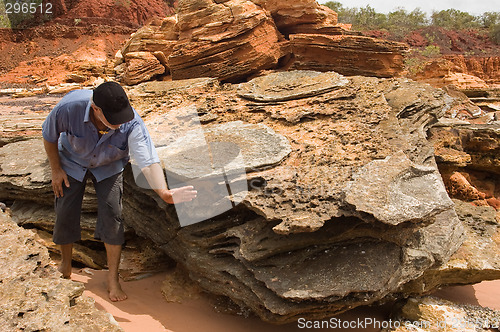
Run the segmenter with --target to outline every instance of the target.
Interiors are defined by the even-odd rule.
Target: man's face
[[[113,125],[108,122],[105,117],[101,109],[95,105],[92,105],[92,109],[93,107],[95,117],[109,128],[115,130],[119,128],[120,127],[120,123],[119,125]]]

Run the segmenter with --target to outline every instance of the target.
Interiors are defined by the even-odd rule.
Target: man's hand
[[[66,173],[62,168],[57,168],[52,170],[52,186],[54,193],[57,198],[63,197],[63,186],[62,188],[63,182],[65,186],[69,188],[70,184]]]
[[[166,202],[170,204],[175,204],[190,201],[197,197],[197,192],[193,186],[186,186],[182,187],[168,190],[163,190],[159,196]]]
[[[63,182],[66,187],[70,187],[69,181],[66,173],[61,166],[57,142],[50,142],[44,139],[43,138],[44,147],[46,151],[52,173],[52,186],[55,196],[58,198],[63,196]]]

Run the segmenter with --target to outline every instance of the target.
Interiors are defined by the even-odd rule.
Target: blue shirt
[[[90,120],[90,111],[92,90],[75,90],[64,96],[47,117],[42,126],[42,134],[45,140],[52,143],[58,142],[58,147],[62,168],[68,175],[81,182],[88,170],[94,175],[97,181],[100,181],[121,172],[131,156],[141,169],[159,161],[159,159],[145,124],[134,109],[135,117],[130,121],[121,125],[117,130],[110,130],[100,138],[96,128]]]

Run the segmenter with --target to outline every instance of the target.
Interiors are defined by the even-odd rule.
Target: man
[[[113,301],[125,300],[127,296],[123,291],[119,282],[118,268],[121,254],[121,247],[124,242],[121,199],[123,190],[122,172],[129,159],[129,152],[141,169],[149,184],[164,201],[171,204],[189,201],[195,198],[197,193],[192,186],[169,190],[166,184],[162,167],[148,132],[141,118],[131,106],[124,90],[117,82],[106,82],[92,90],[78,90],[68,93],[54,108],[43,123],[42,130],[44,145],[50,164],[52,175],[52,186],[55,196],[56,219],[54,228],[53,241],[61,247],[62,260],[59,270],[65,278],[70,278],[73,243],[81,239],[80,228],[81,207],[86,183],[89,177],[93,182],[98,200],[98,217],[94,236],[105,243],[109,271],[107,277],[109,298]]]

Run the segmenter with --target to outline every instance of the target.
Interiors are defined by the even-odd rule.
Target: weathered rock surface
[[[124,81],[127,85],[131,85],[136,84],[140,82],[148,80],[156,75],[163,74],[165,71],[165,67],[161,63],[159,59],[153,54],[149,52],[128,52],[125,56],[126,69],[124,75]]]
[[[341,34],[342,29],[337,24],[337,13],[325,6],[320,5],[314,0],[306,0],[302,1],[298,0],[286,1],[274,0],[268,1],[254,0],[252,1],[269,11],[279,31],[286,36],[295,33],[332,33]]]
[[[440,285],[475,282],[498,277],[498,265],[483,263],[489,254],[472,243],[479,237],[478,230],[486,230],[488,246],[498,248],[497,225],[488,224],[482,216],[470,228],[466,217],[459,219],[438,177],[432,144],[427,141],[427,129],[455,105],[455,99],[441,90],[404,79],[328,76],[330,89],[324,90],[320,84],[304,87],[317,73],[283,73],[265,80],[256,80],[241,85],[219,84],[212,79],[143,83],[130,90],[131,102],[141,113],[156,143],[168,154],[170,144],[176,144],[179,155],[188,154],[193,146],[180,144],[178,140],[191,129],[204,129],[210,142],[239,148],[235,150],[253,162],[254,150],[277,158],[270,164],[256,164],[246,168],[246,177],[224,179],[228,185],[245,182],[245,190],[232,197],[225,195],[215,197],[215,204],[227,199],[236,205],[230,210],[190,226],[180,227],[177,207],[164,203],[151,191],[138,186],[130,169],[125,172],[124,210],[126,223],[139,235],[148,238],[188,270],[191,278],[209,292],[227,296],[239,305],[250,309],[266,321],[289,322],[301,317],[325,318],[361,305],[428,292]],[[13,172],[8,181],[29,183],[30,172]],[[453,257],[462,261],[462,272],[455,274]],[[32,146],[29,154],[44,153],[33,142],[21,142]],[[211,118],[209,125],[201,126],[207,115]],[[185,172],[190,170],[171,169],[169,173]],[[220,149],[234,158],[233,150]],[[12,143],[4,146],[0,152],[16,144]],[[265,98],[254,98],[247,91]],[[399,198],[409,203],[402,207]],[[278,144],[265,144],[274,139]],[[308,92],[294,94],[293,90]],[[264,136],[252,135],[258,131]]]
[[[6,200],[11,201],[16,199],[33,201],[45,205],[53,206],[54,200],[54,196],[51,185],[51,173],[44,147],[41,139],[32,139],[28,140],[7,144],[0,148],[0,168],[2,172],[0,175],[0,200]],[[95,194],[92,195],[92,189],[88,188],[88,194],[84,200],[83,210],[92,211],[96,211],[97,204]],[[40,119],[39,127],[44,119]]]
[[[269,127],[257,124],[246,124],[240,121],[236,121],[217,125],[205,127],[202,135],[196,130],[187,133],[180,139],[166,146],[157,149],[158,154],[163,163],[165,171],[179,178],[188,179],[198,179],[209,178],[219,174],[223,169],[226,174],[231,174],[237,172],[241,169],[254,170],[278,164],[290,154],[291,148],[286,138],[273,132]]]
[[[390,77],[399,76],[404,69],[403,56],[408,49],[406,44],[382,40],[363,36],[341,35],[299,34],[295,34],[290,36],[291,51],[294,56],[291,68],[296,69],[326,71],[335,71],[345,75],[357,75],[383,77]]]
[[[430,83],[437,87],[441,87],[447,84],[453,84],[462,89],[477,88],[486,89],[488,84],[493,84],[499,81],[500,77],[500,57],[485,57],[454,55],[448,55],[441,58],[430,61],[424,64],[423,69],[416,74],[416,79]]]
[[[0,325],[4,331],[39,331],[43,330],[52,331],[87,331],[91,330],[122,331],[112,316],[95,308],[93,299],[82,295],[84,289],[83,284],[66,279],[62,279],[59,272],[51,265],[47,249],[37,242],[35,233],[17,226],[6,213],[0,213],[0,231],[2,235],[2,248],[0,254]]]
[[[227,81],[241,80],[264,69],[274,68],[278,64],[278,60],[285,55],[282,36],[278,31],[271,17],[261,8],[250,1],[236,0],[218,3],[211,0],[201,1],[184,0],[179,2],[178,13],[179,40],[168,60],[172,79],[183,79],[199,77],[215,77]]]
[[[238,96],[258,102],[276,102],[311,97],[325,93],[346,85],[349,80],[335,72],[329,72],[325,73],[310,71],[300,71],[298,70],[285,73],[274,73],[252,79],[250,82],[240,85],[238,91]]]
[[[490,124],[471,124],[467,122],[449,123],[444,122],[430,129],[429,134],[429,140],[434,144],[436,157],[447,189],[452,197],[472,202],[477,205],[490,205],[499,210],[500,206],[500,183],[498,179],[500,172],[500,161],[498,156],[500,149],[500,126],[494,123]]]
[[[435,167],[418,166],[412,163],[403,152],[390,156],[383,160],[376,160],[371,162],[363,167],[353,175],[353,181],[349,182],[345,190],[345,201],[354,206],[356,211],[373,215],[377,220],[391,225],[395,225],[406,222],[415,222],[422,221],[432,215],[436,215],[450,209],[452,203],[443,185],[441,177],[438,171]]]
[[[499,327],[500,321],[500,312],[487,308],[471,305],[460,305],[444,300],[431,297],[421,297],[417,298],[411,298],[394,314],[398,320],[391,321],[391,327],[382,329],[383,332],[405,332],[414,331],[437,332],[441,331],[460,332],[475,332],[490,331]]]
[[[313,0],[301,1],[289,1],[275,0],[271,1],[251,0],[212,1],[180,0],[177,16],[155,21],[137,31],[122,49],[121,54],[126,57],[128,52],[159,52],[166,60],[162,64],[169,70],[174,80],[204,77],[214,77],[228,82],[242,81],[266,69],[285,68],[326,71],[335,71],[347,75],[362,75],[384,77],[398,76],[403,70],[403,54],[409,49],[405,44],[365,37],[345,29],[344,25],[337,24],[337,13]],[[124,71],[122,61],[118,56],[115,69],[120,76]],[[132,84],[150,79],[152,75],[128,82]]]
[[[463,281],[467,279],[467,283],[475,283],[486,280],[500,279],[500,220],[497,216],[496,212],[492,207],[486,206],[474,206],[468,203],[454,199],[455,209],[464,228],[465,241],[461,246],[451,257],[447,262],[435,269],[429,269],[420,277],[410,282],[402,288],[403,292],[411,294],[420,294],[430,292],[431,290],[446,284],[464,284]]]
[[[229,211],[199,223],[179,228],[174,207],[163,204],[149,192],[136,186],[130,171],[126,177],[126,207],[129,223],[139,234],[149,237],[172,257],[186,267],[191,277],[210,292],[230,297],[235,302],[254,311],[263,319],[276,322],[292,321],[298,317],[324,318],[356,306],[413,294],[414,288],[408,288],[408,293],[400,291],[430,270],[436,270],[443,284],[456,282],[446,272],[439,274],[439,267],[446,263],[463,241],[464,226],[458,218],[438,176],[432,147],[426,140],[426,129],[451,107],[454,99],[440,90],[406,80],[385,80],[355,77],[324,92],[320,85],[311,87],[307,94],[291,100],[290,89],[300,91],[301,76],[296,73],[281,73],[237,86],[207,87],[195,94],[173,89],[177,82],[145,83],[130,92],[142,96],[134,101],[138,109],[154,100],[158,111],[145,114],[145,123],[161,133],[185,120],[177,110],[189,108],[192,115],[210,113],[216,116],[208,128],[235,121],[266,125],[290,142],[291,152],[281,163],[247,173],[248,191],[239,205]],[[163,123],[158,119],[175,113],[172,122]],[[478,277],[487,279],[497,276],[495,272]],[[396,197],[403,198],[410,204],[402,206]],[[137,216],[146,207],[149,215]],[[235,90],[246,98],[235,98]],[[176,98],[189,93],[190,98]],[[172,93],[162,96],[164,89]],[[170,143],[164,142],[166,152]],[[240,92],[253,91],[254,95]],[[258,145],[250,141],[244,144]]]

